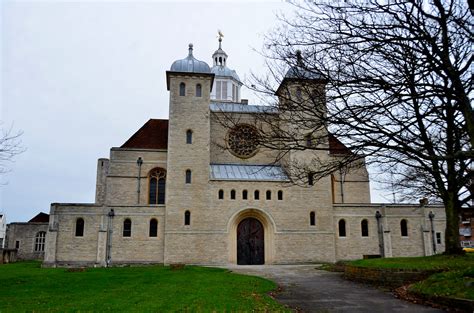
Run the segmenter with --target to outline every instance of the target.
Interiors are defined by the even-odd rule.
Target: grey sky
[[[217,48],[217,28],[224,33],[223,49],[229,54],[228,66],[236,71],[244,82],[251,72],[265,72],[264,60],[253,48],[261,50],[263,42],[263,35],[277,24],[276,12],[293,10],[288,4],[277,2],[252,3],[248,2],[107,2],[70,2],[52,1],[19,2],[3,1],[1,5],[1,103],[0,120],[24,131],[22,141],[27,150],[10,166],[11,170],[2,180],[8,184],[0,187],[0,210],[7,214],[7,221],[26,221],[40,211],[48,212],[51,202],[94,202],[96,162],[99,157],[108,157],[110,147],[121,145],[150,118],[168,118],[168,93],[166,89],[165,74],[173,61],[186,57],[188,43],[194,43],[194,56],[211,64],[211,55]],[[247,90],[243,90],[242,98],[258,99]]]

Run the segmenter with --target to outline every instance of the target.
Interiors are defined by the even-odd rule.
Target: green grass
[[[439,255],[427,257],[393,258],[358,260],[347,263],[351,265],[365,267],[381,268],[404,269],[410,270],[414,269],[419,270],[442,270],[443,272],[431,275],[428,279],[411,285],[409,289],[410,291],[428,296],[438,296],[460,298],[474,300],[474,253],[469,253],[464,255],[458,256]]]
[[[288,311],[266,294],[277,287],[274,282],[261,278],[235,274],[223,269],[188,266],[180,270],[172,271],[169,267],[157,266],[113,268],[89,268],[82,272],[70,272],[65,268],[42,269],[39,262],[24,262],[11,264],[0,265],[0,312],[40,312],[117,311],[150,312],[204,312],[267,311]]]
[[[438,296],[460,298],[474,300],[474,266],[469,269],[463,270],[457,270],[435,274],[431,276],[427,279],[410,286],[409,290],[420,294],[432,296]]]
[[[461,269],[474,266],[474,252],[460,256],[439,255],[426,257],[415,257],[393,258],[366,259],[349,262],[347,264],[363,267],[386,268],[400,269],[437,270],[442,270]]]

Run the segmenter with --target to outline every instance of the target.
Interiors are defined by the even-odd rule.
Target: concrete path
[[[342,278],[341,273],[334,273],[315,269],[318,265],[275,265],[241,266],[227,266],[232,272],[265,277],[277,282],[284,290],[275,297],[278,301],[291,307],[306,312],[408,312],[419,313],[444,312],[440,310],[399,300],[389,293],[363,284],[348,281]]]

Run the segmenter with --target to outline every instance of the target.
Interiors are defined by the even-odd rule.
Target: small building
[[[6,246],[5,248],[17,250],[17,260],[43,260],[44,256],[46,235],[49,223],[49,214],[41,212],[40,213],[27,222],[17,222],[8,224],[6,230]]]
[[[474,212],[471,207],[471,209],[469,210],[462,210],[460,217],[459,233],[460,239],[461,247],[474,247],[474,240],[473,236],[474,230]]]

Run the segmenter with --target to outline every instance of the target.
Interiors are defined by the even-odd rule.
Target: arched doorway
[[[244,219],[238,224],[237,231],[237,264],[242,265],[256,265],[265,263],[264,252],[264,228],[261,222],[255,218],[250,217]]]

